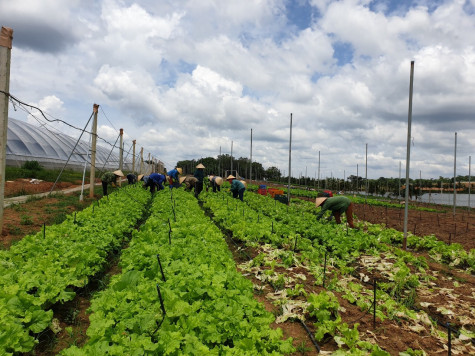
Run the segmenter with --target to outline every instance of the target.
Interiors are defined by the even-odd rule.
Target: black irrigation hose
[[[318,354],[321,351],[319,346],[316,341],[311,332],[303,320],[299,319],[298,319],[308,334],[312,342],[317,350]]]
[[[311,332],[303,320],[297,318],[302,325],[309,336],[309,337],[317,350],[318,354],[321,351],[319,346],[316,341]],[[233,242],[236,247],[239,248],[239,246],[234,239],[230,236],[226,234],[225,235],[226,237]],[[250,262],[252,259],[245,251],[241,250],[248,258]],[[277,289],[272,282],[268,282],[272,287],[273,288],[275,292]]]

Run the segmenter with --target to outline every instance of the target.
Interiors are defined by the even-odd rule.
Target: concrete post
[[[151,163],[151,155],[150,151],[148,155],[147,166],[147,172],[150,172],[147,174],[153,173],[148,171],[152,169],[151,166],[150,161]]]
[[[119,170],[123,171],[123,130],[121,127],[120,132],[120,141],[119,146],[120,144],[119,157]],[[119,181],[119,186],[121,186],[122,178],[119,178],[118,183]]]
[[[141,149],[141,154],[140,152],[141,157],[140,168],[140,174],[144,174],[144,170],[142,169],[144,169],[143,165],[144,167],[143,152],[143,146]]]
[[[5,179],[6,151],[8,120],[8,113],[10,73],[11,53],[13,34],[13,30],[2,26],[0,34],[0,90],[5,93],[0,93],[0,233],[1,233],[3,226],[4,199]]]
[[[91,157],[90,180],[90,187],[89,196],[91,199],[94,195],[95,176],[96,154],[97,131],[97,117],[99,105],[94,103],[93,108],[94,117],[93,119],[92,130],[91,153]]]

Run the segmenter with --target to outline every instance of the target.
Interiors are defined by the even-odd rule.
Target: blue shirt
[[[152,173],[151,175],[150,173],[149,179],[156,183],[156,184],[160,184],[164,182],[166,178],[165,177],[164,175],[156,173]]]
[[[167,172],[167,175],[174,179],[174,180],[178,180],[179,171],[178,173],[177,169],[174,169]]]

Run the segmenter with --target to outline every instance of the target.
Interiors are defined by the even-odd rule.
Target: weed
[[[21,235],[23,232],[20,227],[9,224],[10,225],[7,225],[8,230],[10,234],[15,235]]]
[[[11,204],[11,208],[15,211],[20,212],[26,211],[27,210],[25,206],[22,204],[14,204],[12,206]]]
[[[28,215],[22,215],[21,217],[20,224],[23,225],[33,225],[33,221],[31,217]]]
[[[43,199],[44,197],[32,195],[29,195],[26,201],[27,203],[37,201]]]
[[[297,351],[304,355],[312,350],[312,348],[308,347],[307,346],[305,341],[303,341],[296,347]]]
[[[34,170],[38,171],[42,170],[42,168],[38,161],[25,161],[21,168],[23,169],[30,170]]]
[[[23,188],[20,189],[12,195],[13,197],[16,196],[21,196],[28,195],[28,192]]]
[[[54,216],[52,220],[52,223],[55,224],[59,224],[63,222],[66,218],[67,217],[66,214],[62,213],[58,213],[60,214]]]

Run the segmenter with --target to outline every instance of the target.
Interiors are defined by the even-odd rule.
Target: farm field
[[[194,349],[211,354],[315,354],[318,346],[322,354],[397,355],[404,351],[408,355],[445,355],[450,347],[453,354],[470,354],[475,352],[473,341],[475,329],[474,300],[475,296],[474,255],[467,247],[442,243],[433,238],[409,237],[409,252],[400,249],[402,233],[361,221],[361,213],[357,211],[359,231],[329,222],[316,223],[314,203],[302,201],[289,207],[267,197],[247,192],[244,203],[231,198],[228,193],[202,193],[197,201],[192,195],[181,190],[165,191],[152,196],[140,188],[126,187],[114,193],[133,204],[138,200],[147,208],[134,217],[122,234],[116,232],[123,249],[109,282],[90,298],[76,303],[78,317],[74,320],[53,320],[69,313],[56,311],[75,298],[74,293],[88,284],[67,281],[63,292],[40,304],[33,302],[35,313],[42,321],[35,324],[22,319],[14,323],[27,325],[27,332],[19,333],[32,342],[48,329],[57,322],[62,330],[57,333],[70,341],[57,340],[50,347],[34,348],[32,352],[39,355],[56,354],[78,355],[96,353],[122,354],[131,350],[145,350],[149,353],[182,354]],[[387,208],[365,207],[365,214],[376,217]],[[89,275],[104,273],[105,261]],[[14,259],[3,251],[2,266]],[[69,265],[61,256],[56,256],[58,265]],[[41,239],[41,233],[24,241]],[[113,250],[122,248],[114,241]],[[235,290],[240,290],[240,298],[236,299]],[[225,298],[227,307],[218,303]],[[91,314],[83,312],[90,305]],[[90,214],[93,206],[83,211]],[[21,242],[13,246],[20,249]],[[21,267],[23,262],[15,260]]]

